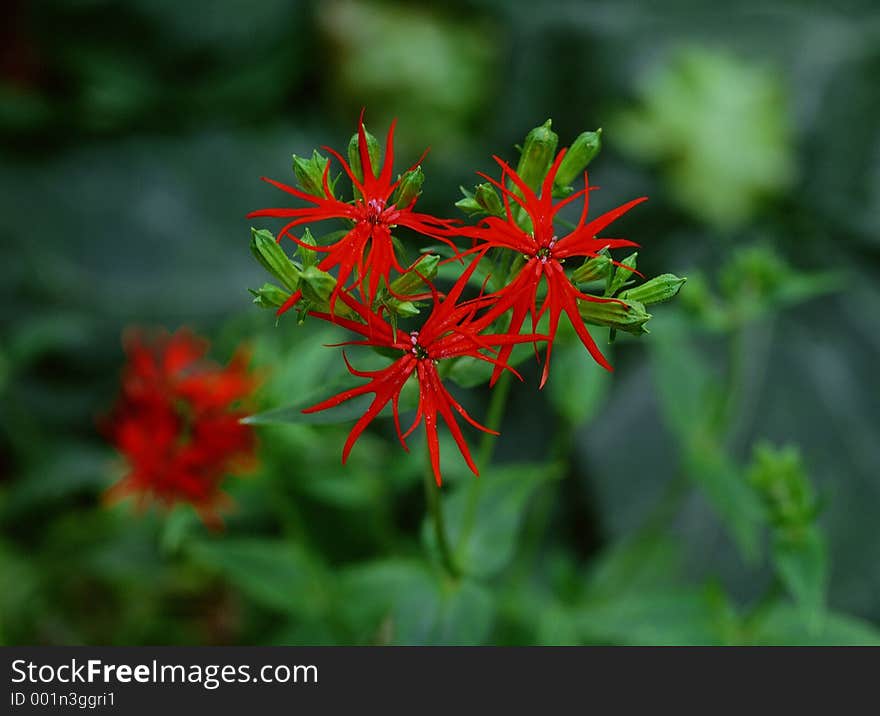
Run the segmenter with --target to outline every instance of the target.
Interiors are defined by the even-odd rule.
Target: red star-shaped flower
[[[555,177],[566,151],[562,149],[558,154],[544,181],[539,195],[526,185],[513,169],[497,156],[493,157],[502,169],[501,182],[481,174],[503,193],[506,217],[491,216],[483,219],[477,227],[467,233],[478,241],[475,250],[486,251],[492,248],[510,249],[522,255],[525,261],[510,283],[495,294],[497,302],[489,314],[493,319],[511,310],[509,332],[515,334],[519,332],[527,314],[531,314],[534,328],[545,312],[549,314],[547,353],[541,383],[542,388],[547,379],[553,342],[561,315],[565,313],[583,344],[598,363],[607,369],[611,369],[583,322],[578,310],[577,300],[601,302],[616,300],[593,296],[580,291],[564,273],[563,262],[568,258],[596,256],[603,248],[638,246],[634,242],[622,239],[601,239],[596,236],[619,217],[647,198],[642,196],[587,222],[590,187],[585,175],[585,188],[558,202],[553,201],[552,190]],[[583,206],[577,225],[566,233],[558,231],[554,223],[559,210],[583,196]],[[510,200],[517,204],[528,217],[533,228],[531,233],[524,231],[516,221]],[[505,345],[498,356],[502,364],[508,359],[513,345]],[[546,295],[539,301],[538,291],[542,281],[546,279]],[[501,374],[497,368],[492,377],[493,384]],[[507,178],[518,191],[514,191],[506,185]]]
[[[394,155],[393,138],[396,121],[391,124],[387,137],[383,163],[378,175],[373,173],[362,115],[358,128],[358,147],[363,174],[362,180],[357,177],[351,167],[339,153],[328,147],[322,147],[339,161],[356,190],[356,197],[351,203],[335,198],[329,186],[330,162],[326,165],[323,176],[324,196],[315,196],[268,178],[262,180],[312,205],[304,208],[270,208],[250,212],[247,217],[274,217],[291,219],[277,235],[279,242],[285,234],[301,246],[327,254],[317,266],[324,271],[338,269],[337,286],[331,298],[331,306],[354,273],[357,277],[354,285],[359,286],[363,297],[370,305],[374,301],[381,277],[390,285],[390,271],[404,272],[392,241],[392,228],[405,227],[418,233],[444,242],[455,250],[454,244],[445,236],[453,226],[452,221],[413,211],[417,196],[406,206],[396,206],[390,202],[400,180],[392,180]],[[340,239],[331,244],[317,247],[304,244],[290,232],[295,226],[330,219],[344,219],[354,224]],[[295,292],[278,311],[279,315],[299,301],[302,292]],[[411,169],[419,166],[420,160]]]
[[[456,413],[477,429],[494,434],[498,434],[474,420],[444,387],[437,369],[437,362],[466,355],[493,364],[500,370],[510,369],[493,355],[499,347],[545,339],[538,335],[482,334],[493,319],[478,315],[487,303],[485,297],[458,303],[464,287],[476,268],[479,258],[469,266],[443,300],[434,292],[434,308],[419,330],[407,332],[389,324],[381,315],[358,301],[347,291],[338,296],[363,322],[324,313],[312,313],[318,317],[345,327],[364,338],[341,345],[362,345],[400,350],[400,357],[384,369],[372,371],[357,371],[345,358],[349,371],[355,376],[368,379],[367,383],[341,393],[304,410],[309,413],[331,408],[358,396],[370,393],[375,394],[371,404],[352,429],[343,449],[343,462],[345,462],[355,442],[369,424],[390,401],[397,433],[403,448],[407,449],[405,439],[424,421],[431,466],[437,483],[441,484],[438,432],[438,416],[446,423],[465,461],[474,474],[479,474],[456,418]],[[419,385],[419,402],[413,423],[406,431],[402,431],[399,413],[399,398],[405,382],[415,374]]]

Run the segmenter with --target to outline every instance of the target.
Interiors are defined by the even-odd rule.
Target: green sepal
[[[258,289],[247,289],[254,297],[253,302],[263,308],[272,309],[280,308],[287,300],[291,294],[283,289],[271,283],[267,283]]]
[[[359,147],[359,136],[356,131],[352,136],[349,143],[347,152],[350,166],[354,175],[359,181],[363,181],[364,176]],[[371,166],[374,176],[378,174],[380,165],[381,151],[380,146],[376,138],[366,130],[365,125],[362,125],[364,129]]]
[[[585,322],[627,332],[636,335],[641,335],[649,332],[645,326],[652,316],[645,309],[644,305],[636,301],[615,299],[601,302],[578,300],[580,314]]]
[[[311,159],[307,159],[293,154],[292,159],[293,170],[300,188],[307,194],[322,197],[326,196],[323,184],[323,177],[329,160],[314,149]],[[339,175],[331,181],[328,177],[329,198],[333,198],[335,185]]]
[[[317,242],[308,227],[306,227],[300,239],[301,243],[298,247],[298,253],[304,270],[317,265],[319,262],[319,252],[307,249],[302,244],[306,244],[310,246],[318,246]]]
[[[488,183],[483,183],[475,187],[474,199],[483,212],[490,215],[499,216],[504,216],[504,207],[501,199],[494,186]]]
[[[651,305],[669,300],[676,296],[687,279],[682,277],[678,277],[673,274],[662,274],[636,287],[622,291],[618,297],[638,301],[645,305]]]
[[[337,281],[335,277],[328,273],[319,269],[315,266],[311,266],[302,271],[301,289],[304,298],[317,306],[325,306],[329,304],[329,300],[336,286]]]
[[[523,182],[533,190],[537,192],[553,162],[558,144],[558,135],[551,130],[552,120],[548,119],[544,124],[531,130],[526,137],[516,172]]]
[[[598,154],[601,148],[601,140],[602,128],[595,131],[584,132],[578,136],[568,149],[565,156],[561,162],[554,180],[554,195],[566,195],[572,193],[571,184],[581,176],[588,165]]]
[[[637,262],[637,251],[623,259],[617,267],[616,271],[608,276],[608,283],[605,292],[605,296],[613,296],[629,281],[633,278]]]
[[[441,256],[433,254],[425,254],[410,266],[407,271],[394,280],[390,286],[391,292],[399,296],[408,296],[414,293],[424,292],[426,285],[422,277],[430,282],[437,276]]]
[[[468,190],[464,186],[459,186],[460,190],[463,194],[463,198],[455,202],[456,207],[470,216],[485,213],[481,206],[477,203],[474,197],[474,193]]]
[[[263,267],[286,288],[292,292],[296,291],[299,287],[301,276],[300,269],[286,254],[270,231],[263,229],[252,229],[252,236],[250,247],[253,254]]]
[[[408,171],[399,178],[399,185],[391,202],[398,208],[408,208],[417,199],[421,192],[425,177],[424,173],[420,165],[415,168]]]
[[[597,256],[586,259],[582,265],[573,271],[571,278],[574,283],[585,283],[598,280],[606,280],[610,272],[613,265],[612,261],[607,249],[603,249]]]
[[[321,270],[314,265],[302,271],[301,290],[304,298],[308,305],[308,310],[316,310],[324,312],[330,312],[330,298],[337,284],[336,278],[330,274]],[[335,315],[350,317],[354,316],[354,312],[341,300],[336,300],[333,311]]]

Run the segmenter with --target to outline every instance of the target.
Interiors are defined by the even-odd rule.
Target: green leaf
[[[821,620],[824,609],[828,578],[828,560],[827,547],[824,537],[816,527],[811,526],[795,534],[780,531],[774,536],[772,556],[775,569],[789,592],[803,611],[805,622],[815,626]]]
[[[494,600],[492,594],[486,587],[469,580],[464,580],[456,584],[448,583],[444,586],[441,581],[435,627],[426,633],[425,643],[457,645],[478,645],[487,641],[494,617]],[[421,616],[423,606],[411,600],[409,606],[413,620],[409,624],[401,620],[401,633],[419,634],[412,629],[425,629]]]
[[[16,515],[32,511],[36,514],[47,509],[52,503],[71,504],[77,494],[94,494],[109,486],[108,466],[111,455],[107,450],[93,447],[86,443],[58,440],[50,450],[45,450],[34,457],[31,467],[23,479],[11,481],[0,502],[0,518],[4,521],[10,520]]]
[[[723,645],[731,612],[724,599],[720,600],[716,591],[704,588],[671,588],[664,590],[644,590],[612,596],[606,599],[586,602],[572,611],[572,623],[582,642],[627,645]]]
[[[717,410],[718,378],[703,356],[694,346],[683,318],[673,312],[668,312],[655,319],[655,330],[650,343],[654,381],[660,397],[660,407],[666,422],[684,444],[692,442],[693,436],[709,423],[713,414]]]
[[[818,646],[880,646],[880,629],[875,625],[863,620],[838,613],[826,612],[818,624],[806,622],[802,608],[787,604],[779,604],[764,617],[754,631],[748,635],[749,644],[760,645]]]
[[[689,475],[703,490],[734,539],[743,558],[750,564],[754,564],[760,556],[761,530],[767,520],[765,511],[759,497],[746,478],[743,472],[713,440],[706,436],[704,441],[697,441],[691,447],[685,458]]]
[[[662,586],[670,586],[670,582],[680,573],[683,559],[681,547],[671,540],[656,534],[652,534],[630,539],[610,546],[591,563],[587,586],[587,594],[592,598],[604,598],[613,599],[617,596],[624,593],[640,592]]]
[[[295,614],[308,618],[314,618],[327,608],[328,598],[323,572],[310,556],[300,546],[278,540],[252,538],[232,539],[226,539],[190,543],[186,548],[195,561],[221,574],[242,592],[257,603],[267,608]]]
[[[446,644],[451,645],[472,645],[486,642],[494,617],[494,604],[491,594],[483,587],[467,580],[452,581],[430,571],[423,563],[412,560],[386,560],[349,568],[341,575],[342,605],[345,619],[353,626],[359,640],[408,645]]]
[[[651,342],[652,364],[662,412],[667,423],[677,436],[682,447],[682,458],[688,474],[702,489],[733,536],[744,558],[753,562],[759,555],[761,526],[766,522],[766,515],[759,496],[740,469],[725,452],[715,428],[720,383],[703,356],[694,347],[681,317],[668,314],[661,317],[661,322]]]
[[[608,373],[591,359],[580,344],[568,344],[559,345],[553,352],[553,370],[556,378],[550,381],[548,385],[550,399],[556,410],[572,425],[579,425],[594,417],[603,405],[611,384]]]
[[[500,572],[513,558],[525,512],[538,488],[547,482],[562,477],[561,464],[511,464],[492,467],[460,487],[448,498],[443,494],[446,524],[451,544],[456,551],[458,565],[467,574],[485,578]],[[426,520],[423,532],[430,542],[433,538],[433,530]]]
[[[650,162],[662,162],[666,171],[666,181],[678,202],[693,214],[720,228],[734,228],[745,224],[760,208],[767,197],[778,195],[793,183],[796,173],[792,122],[786,105],[785,86],[773,69],[717,49],[692,47],[679,49],[670,60],[643,78],[640,104],[615,119],[614,139],[636,158]]]

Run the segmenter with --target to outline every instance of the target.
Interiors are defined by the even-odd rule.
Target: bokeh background
[[[880,637],[880,338],[880,16],[875,2],[743,1],[731,7],[689,2],[454,2],[437,5],[349,0],[180,3],[169,0],[9,0],[0,30],[0,296],[0,641],[13,644],[613,643],[876,643]],[[539,394],[529,363],[524,384],[513,386],[493,469],[484,476],[461,580],[439,569],[425,524],[420,457],[400,453],[381,424],[364,436],[345,470],[338,457],[347,427],[290,423],[259,427],[261,469],[227,484],[237,506],[220,534],[207,530],[188,507],[137,514],[130,504],[104,506],[101,496],[124,469],[95,426],[117,396],[124,326],[190,326],[212,338],[212,356],[223,362],[245,341],[267,377],[258,399],[265,410],[296,404],[339,366],[337,353],[320,345],[339,335],[324,326],[281,321],[253,305],[247,292],[266,278],[249,253],[246,213],[278,198],[257,178],[264,174],[291,181],[290,157],[324,144],[344,148],[362,106],[376,135],[397,116],[400,168],[430,144],[423,209],[454,217],[459,185],[472,186],[495,152],[515,161],[515,143],[549,116],[564,145],[583,130],[603,127],[604,150],[590,167],[598,210],[646,193],[652,199],[618,223],[619,233],[642,243],[638,266],[649,276],[669,271],[689,278],[678,299],[652,308],[651,335],[606,343],[608,331],[595,333],[618,367],[612,377],[591,363],[580,349],[561,347],[549,386]],[[453,532],[470,479],[447,449],[444,493]],[[466,398],[480,416],[488,395],[478,388]]]

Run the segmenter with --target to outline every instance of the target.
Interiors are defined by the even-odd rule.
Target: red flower
[[[367,383],[343,392],[302,411],[309,413],[334,407],[350,399],[369,393],[375,396],[371,404],[352,429],[343,449],[343,464],[347,459],[352,447],[369,423],[391,402],[397,434],[404,449],[408,449],[405,440],[423,420],[432,469],[437,483],[441,484],[438,435],[438,415],[446,423],[465,461],[474,474],[479,474],[456,419],[456,413],[473,426],[487,433],[498,434],[474,420],[444,387],[437,369],[437,362],[446,359],[467,356],[495,364],[499,369],[513,370],[488,353],[497,353],[497,347],[545,339],[537,335],[480,334],[493,320],[476,316],[485,304],[485,299],[456,303],[476,267],[478,258],[465,271],[443,300],[434,292],[434,309],[419,330],[407,332],[389,324],[381,315],[355,300],[349,292],[339,293],[340,299],[362,319],[364,323],[314,311],[312,315],[340,325],[363,336],[363,340],[347,342],[341,345],[363,345],[399,350],[402,354],[396,361],[382,370],[358,371],[343,356],[352,375],[368,379]],[[419,402],[413,423],[405,432],[401,427],[399,413],[400,392],[406,382],[415,373],[419,384]]]
[[[519,332],[527,314],[531,313],[534,328],[545,312],[549,313],[549,337],[541,387],[545,384],[548,375],[553,341],[561,314],[565,313],[583,344],[598,363],[607,369],[612,369],[598,348],[579,314],[577,300],[604,302],[616,300],[584,294],[566,276],[562,264],[567,258],[596,256],[601,249],[639,245],[625,239],[600,239],[595,236],[622,215],[648,197],[643,197],[630,201],[586,223],[590,187],[585,175],[585,188],[558,202],[553,203],[552,190],[555,177],[565,153],[563,148],[556,158],[543,183],[539,197],[501,158],[493,157],[502,169],[501,182],[480,174],[502,191],[506,212],[506,218],[491,216],[483,219],[478,227],[467,233],[478,240],[476,250],[484,251],[494,247],[516,251],[524,257],[525,263],[510,283],[495,294],[498,302],[491,312],[492,318],[512,309],[508,332],[515,334]],[[560,209],[582,196],[584,201],[578,224],[560,238],[553,222]],[[533,233],[526,233],[515,221],[510,202],[511,198],[519,205],[531,221]],[[548,289],[539,309],[538,290],[543,278]],[[507,345],[500,351],[499,360],[502,364],[509,356],[513,345]],[[519,190],[519,194],[505,186],[505,177]],[[502,372],[497,368],[492,378],[493,385]]]
[[[107,494],[112,499],[134,494],[144,501],[151,497],[167,505],[182,502],[192,503],[207,524],[217,526],[220,522],[217,512],[227,501],[218,486],[225,475],[248,468],[253,462],[255,439],[251,428],[239,421],[246,413],[232,408],[233,404],[250,396],[256,381],[247,373],[247,355],[239,351],[225,369],[205,359],[209,343],[182,328],[171,336],[164,332],[148,338],[139,332],[131,332],[124,341],[128,362],[123,373],[120,399],[105,424],[105,433],[128,461],[129,472]]]
[[[413,211],[417,196],[406,206],[399,207],[388,203],[399,184],[399,180],[393,181],[393,137],[396,121],[391,124],[387,137],[383,164],[378,176],[374,175],[370,160],[362,113],[358,128],[358,143],[363,175],[362,181],[356,177],[351,167],[339,153],[328,147],[322,147],[339,161],[357,191],[353,203],[334,198],[328,183],[330,163],[326,165],[323,176],[324,197],[311,195],[266,177],[264,181],[312,205],[304,208],[272,208],[253,211],[247,217],[278,217],[291,219],[278,234],[278,241],[285,235],[304,247],[327,254],[317,266],[326,272],[338,267],[337,286],[331,298],[331,307],[353,273],[357,273],[356,285],[360,286],[362,295],[370,305],[374,301],[381,277],[389,285],[391,268],[401,273],[405,271],[396,255],[391,232],[397,226],[406,227],[418,233],[444,242],[454,249],[455,245],[444,236],[453,222]],[[330,245],[314,247],[303,243],[289,231],[295,226],[330,219],[345,219],[355,224],[344,236]],[[278,311],[279,316],[302,298],[299,291],[294,293]],[[363,285],[368,274],[369,280],[366,292]],[[417,167],[421,159],[412,168]]]

